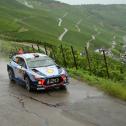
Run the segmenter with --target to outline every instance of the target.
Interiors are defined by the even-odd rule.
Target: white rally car
[[[12,81],[18,81],[23,83],[21,84],[25,84],[27,90],[29,91],[33,89],[40,90],[44,90],[48,88],[58,87],[60,88],[64,88],[69,84],[69,80],[68,75],[65,69],[56,64],[51,58],[46,55],[39,53],[28,53],[24,54],[21,54],[13,56],[10,62],[7,66],[8,76],[9,74],[9,79]]]

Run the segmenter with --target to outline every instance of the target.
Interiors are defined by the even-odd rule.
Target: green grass
[[[75,6],[71,6],[57,2],[55,2],[52,0],[26,0],[29,2],[36,8],[33,9],[29,8],[22,4],[23,0],[17,0],[21,2],[18,2],[15,0],[3,0],[5,1],[0,1],[0,32],[1,34],[6,36],[6,32],[9,33],[8,35],[14,38],[27,40],[30,39],[45,41],[52,44],[57,44],[55,45],[62,43],[58,40],[58,36],[63,32],[64,27],[68,28],[69,30],[63,40],[63,43],[68,44],[66,43],[73,45],[77,48],[79,49],[84,47],[93,34],[96,34],[96,31],[94,30],[94,26],[98,28],[98,32],[101,32],[101,34],[97,36],[95,41],[93,42],[91,47],[92,49],[97,48],[103,47],[107,48],[111,47],[112,41],[114,35],[116,36],[117,46],[116,50],[114,52],[120,51],[121,47],[117,44],[123,43],[123,36],[125,35],[126,25],[125,19],[126,19],[125,13],[126,9],[126,5],[115,5],[107,6],[93,5]],[[63,22],[61,27],[57,26],[58,22],[58,18],[63,16],[67,11],[68,15],[67,16],[63,18]],[[75,29],[75,24],[81,19],[82,21],[79,26],[80,26],[81,32],[78,32],[76,28]],[[28,31],[17,32],[22,28],[28,29]],[[102,22],[103,26],[101,24]]]
[[[87,82],[89,85],[94,86],[102,90],[106,93],[110,95],[126,101],[126,85],[124,83],[116,82],[115,82],[111,80],[101,78],[91,75],[87,72],[81,70],[69,69],[68,70],[69,74],[73,77],[79,80]]]

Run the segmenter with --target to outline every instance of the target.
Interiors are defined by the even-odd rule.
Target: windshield
[[[51,58],[47,57],[42,57],[44,58],[39,58],[27,60],[27,64],[29,68],[34,68],[41,67],[45,67],[55,65],[55,63]]]

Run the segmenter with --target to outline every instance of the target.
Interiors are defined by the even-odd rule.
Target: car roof
[[[37,57],[43,57],[47,56],[47,55],[40,53],[24,53],[26,54],[21,54],[14,56],[16,57],[20,57],[26,59],[33,59]]]

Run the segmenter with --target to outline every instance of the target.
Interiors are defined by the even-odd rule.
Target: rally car
[[[25,54],[20,54],[13,56],[10,62],[7,66],[7,69],[10,81],[18,81],[25,85],[27,90],[30,91],[34,89],[37,90],[44,90],[46,89],[55,87],[64,88],[69,84],[69,80],[68,75],[65,69],[56,64],[51,58],[44,54],[38,53],[27,53]]]

